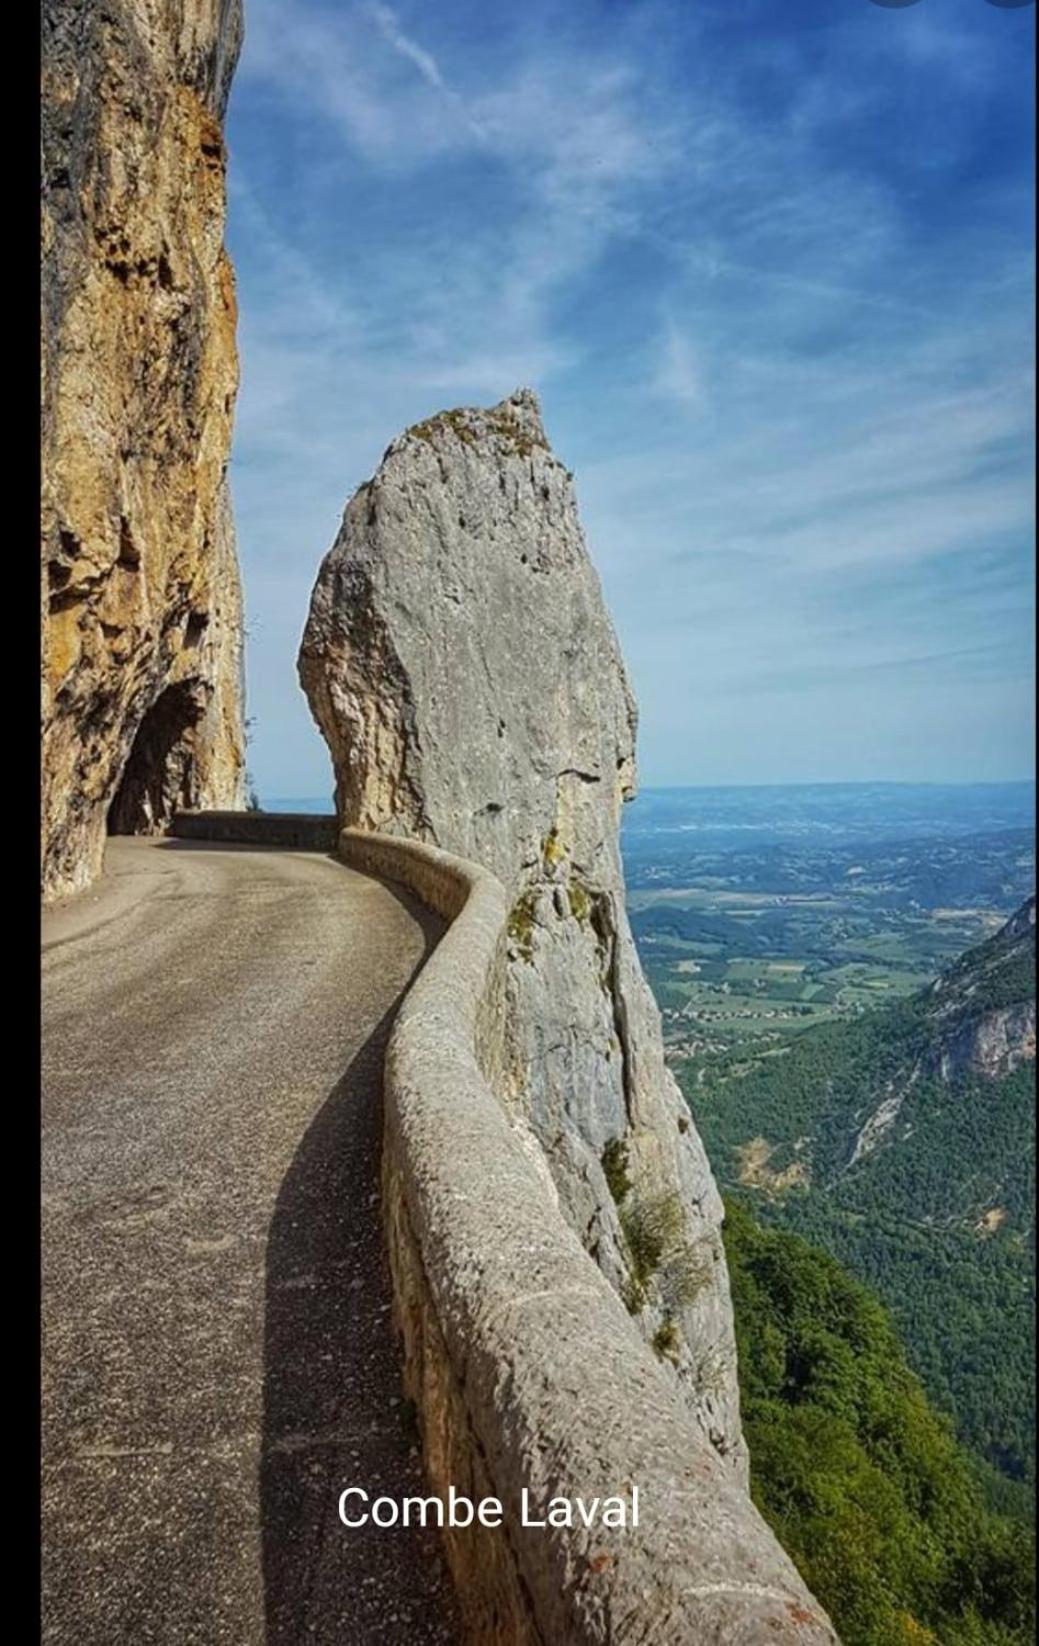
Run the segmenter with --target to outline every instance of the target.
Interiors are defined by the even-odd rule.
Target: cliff
[[[973,1079],[994,1086],[1036,1058],[1035,900],[1033,896],[987,941],[971,949],[899,1012],[890,1013],[896,1060],[881,1091],[872,1090],[866,1106],[853,1111],[851,1119],[855,1132],[848,1165],[849,1171],[881,1147],[895,1146],[932,1122],[927,1095],[929,1085],[958,1090]],[[897,1019],[907,1020],[908,1032],[903,1031]],[[945,1099],[940,1094],[938,1114]]]
[[[237,378],[234,281],[224,248],[225,154],[221,120],[242,34],[239,0],[45,0],[42,13],[42,464],[43,884],[47,897],[76,890],[98,873],[106,832],[151,832],[178,806],[231,806],[242,804],[241,601],[225,475]]]
[[[817,1026],[795,1037],[783,1055],[717,1067],[698,1089],[698,1108],[719,1177],[738,1192],[754,1194],[761,1219],[794,1231],[828,1251],[877,1292],[891,1312],[913,1365],[936,1405],[955,1414],[959,1438],[1007,1477],[1014,1498],[1034,1474],[1035,1116],[1035,899],[1030,897],[992,937],[970,949],[921,991],[858,1016]]]
[[[333,756],[340,819],[347,826],[408,836],[484,865],[505,885],[510,904],[504,990],[505,1042],[495,1086],[570,1224],[677,1382],[708,1439],[740,1479],[744,1472],[728,1282],[720,1237],[721,1205],[701,1143],[664,1061],[658,1015],[637,960],[625,911],[618,836],[620,805],[634,794],[636,710],[613,632],[582,537],[570,474],[550,450],[534,395],[522,390],[492,409],[448,411],[408,430],[389,447],[375,476],[347,505],[340,533],[317,578],[299,660],[301,682]]]
[[[1028,899],[992,938],[969,951],[933,983],[924,998],[930,1043],[921,1063],[928,1073],[936,1073],[947,1083],[961,1075],[972,1073],[994,1081],[1036,1058],[1035,939],[1036,899]]]

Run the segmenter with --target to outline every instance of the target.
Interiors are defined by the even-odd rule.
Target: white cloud
[[[731,6],[682,7],[660,0],[613,9],[535,0],[475,32],[462,0],[437,8],[373,0],[251,0],[246,48],[231,110],[246,109],[250,144],[232,135],[232,239],[241,278],[243,379],[234,472],[250,608],[261,624],[249,667],[261,725],[257,761],[325,768],[290,679],[314,570],[350,493],[400,427],[445,404],[494,400],[524,382],[541,390],[551,434],[576,473],[589,534],[644,701],[643,734],[653,760],[689,726],[689,774],[712,732],[751,749],[772,712],[748,682],[787,679],[793,657],[807,680],[847,666],[859,681],[911,673],[922,691],[931,657],[982,658],[998,624],[1020,641],[1006,554],[1030,526],[1021,445],[1031,429],[1022,354],[1024,184],[995,172],[977,210],[955,213],[955,195],[922,227],[927,168],[961,164],[991,107],[995,33],[915,20],[843,15],[802,35],[776,18],[732,49]],[[919,160],[903,130],[887,164],[882,143],[892,106],[901,121],[955,116],[956,129]],[[1003,555],[988,584],[965,574]],[[814,731],[830,760],[840,737]]]
[[[659,358],[653,381],[654,390],[664,398],[673,400],[684,406],[693,407],[701,405],[704,399],[702,375],[689,338],[671,319],[665,326],[659,341]]]
[[[442,91],[448,90],[436,60],[431,53],[426,51],[402,31],[396,14],[390,7],[372,0],[364,8],[376,23],[383,36],[394,49],[416,66],[422,76],[433,86]]]

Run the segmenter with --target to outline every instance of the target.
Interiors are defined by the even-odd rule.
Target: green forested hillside
[[[741,1203],[727,1205],[726,1246],[734,1300],[744,1424],[752,1456],[752,1489],[756,1501],[832,1618],[846,1646],[1024,1646],[1033,1639],[1032,1548],[1025,1528],[991,1512],[949,1427],[930,1407],[882,1305],[832,1259],[788,1233],[761,1228]]]
[[[802,1034],[783,1054],[754,1058],[742,1053],[680,1070],[716,1171],[729,1191],[751,1198],[762,1221],[800,1234],[833,1254],[876,1289],[894,1317],[911,1361],[937,1405],[954,1416],[960,1436],[1003,1482],[993,1482],[993,1499],[1027,1509],[1027,1485],[1034,1477],[1034,930],[1028,905],[999,935],[968,953],[922,993],[848,1023],[826,1025]]]

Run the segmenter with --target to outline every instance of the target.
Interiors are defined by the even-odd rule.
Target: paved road
[[[123,839],[110,841],[104,882],[44,921],[44,1640],[57,1646],[190,1646],[346,1646],[457,1640],[436,1532],[346,1531],[336,1517],[338,1491],[356,1482],[375,1494],[426,1491],[401,1390],[379,1226],[380,1059],[394,1005],[436,933],[432,920],[385,887],[315,854]]]

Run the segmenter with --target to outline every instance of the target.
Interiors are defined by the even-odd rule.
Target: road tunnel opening
[[[192,805],[196,730],[205,710],[207,694],[204,684],[196,679],[168,685],[144,716],[133,742],[120,784],[108,811],[107,828],[110,835],[154,834],[162,829],[176,810]]]

